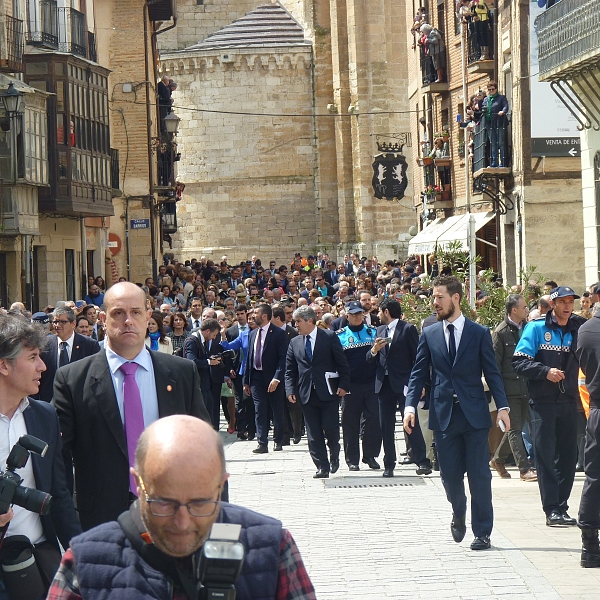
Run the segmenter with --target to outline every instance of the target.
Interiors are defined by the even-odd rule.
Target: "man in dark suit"
[[[285,359],[287,344],[287,338],[284,332],[270,323],[272,316],[271,306],[264,304],[258,304],[254,310],[254,318],[257,328],[250,332],[248,339],[248,354],[246,358],[246,366],[244,374],[244,390],[247,395],[251,395],[255,406],[258,446],[253,452],[258,454],[268,452],[269,406],[273,412],[274,434],[274,451],[281,451],[285,427],[284,396],[284,389],[283,380],[285,369]]]
[[[150,312],[146,310],[144,292],[133,283],[123,282],[112,286],[106,294],[105,303],[107,313],[105,351],[67,366],[57,372],[53,400],[60,422],[65,461],[68,470],[72,458],[75,470],[77,505],[82,526],[86,530],[102,523],[116,519],[136,497],[129,470],[133,466],[135,447],[142,429],[161,417],[176,414],[186,414],[210,420],[203,402],[198,372],[193,363],[178,357],[148,350],[144,344]],[[126,428],[129,414],[132,427]]]
[[[489,329],[465,318],[460,312],[460,301],[463,294],[462,283],[455,276],[441,276],[434,280],[433,289],[434,307],[437,313],[438,323],[423,329],[417,351],[417,355],[408,385],[404,423],[405,430],[410,433],[416,425],[415,411],[421,400],[425,384],[430,374],[432,384],[430,396],[429,426],[435,433],[436,445],[442,480],[453,509],[451,532],[456,543],[462,541],[466,532],[466,498],[464,484],[465,470],[468,476],[471,496],[471,525],[475,538],[471,545],[472,551],[491,548],[490,536],[493,525],[493,513],[489,459],[488,435],[492,424],[488,403],[481,379],[483,373],[498,409],[497,423],[506,430],[510,429],[509,407],[496,361]]]
[[[191,331],[199,328],[202,321],[202,314],[203,310],[202,301],[200,298],[193,298],[190,305],[189,317],[187,321],[187,328]]]
[[[416,356],[418,340],[418,333],[414,325],[401,320],[402,310],[398,301],[388,298],[380,304],[379,318],[383,324],[377,330],[377,337],[373,346],[367,352],[367,361],[377,361],[375,388],[379,402],[379,417],[383,440],[384,454],[384,477],[393,477],[396,460],[395,428],[396,422],[396,413],[399,407],[403,415],[405,407],[405,391]],[[421,428],[418,424],[408,436],[413,453],[413,458],[418,467],[417,474],[422,475],[432,473]]]
[[[183,357],[193,361],[196,366],[200,379],[200,387],[202,391],[204,402],[214,429],[218,431],[220,422],[220,401],[221,385],[224,379],[224,373],[221,357],[213,358],[218,354],[222,352],[223,348],[216,340],[220,333],[220,325],[216,319],[206,318],[202,322],[199,329],[186,339],[184,345]]]
[[[297,403],[291,403],[286,396],[285,403],[286,432],[285,430],[283,445],[289,445],[292,437],[295,445],[299,443],[302,435],[303,420],[301,406]],[[290,325],[286,324],[286,316],[285,309],[287,305],[282,303],[273,306],[271,323],[286,333],[286,355],[288,346],[292,339],[296,337],[299,333]]]
[[[327,270],[323,272],[323,276],[327,284],[334,287],[337,282],[338,284],[339,274],[337,270],[337,265],[335,261],[331,260],[327,262]]]
[[[42,329],[19,316],[2,316],[0,320],[0,412],[3,416],[0,426],[0,435],[4,441],[0,455],[0,463],[4,465],[14,443],[24,435],[31,435],[45,442],[49,446],[44,456],[33,453],[24,468],[18,471],[23,480],[23,485],[52,495],[49,514],[41,515],[16,505],[0,517],[0,528],[14,519],[7,532],[7,541],[11,536],[24,535],[34,544],[47,547],[46,552],[54,555],[54,572],[61,561],[59,542],[66,548],[72,538],[82,532],[66,482],[59,423],[54,409],[49,404],[31,398],[38,390],[41,375],[46,367],[40,356],[40,349],[46,344],[46,335]],[[52,578],[55,573],[49,571],[46,575]],[[0,590],[0,597],[4,598],[4,592]]]
[[[52,401],[54,380],[58,368],[72,363],[97,353],[100,349],[98,342],[88,337],[75,333],[76,319],[75,313],[71,308],[64,307],[54,310],[53,324],[56,335],[48,334],[48,343],[40,355],[47,368],[42,375],[39,393],[35,398],[48,402]]]
[[[316,327],[316,312],[308,306],[301,306],[293,313],[299,335],[291,340],[287,351],[285,381],[286,393],[290,402],[300,401],[305,420],[311,457],[318,469],[314,478],[328,478],[330,472],[335,473],[339,467],[340,438],[339,417],[339,399],[345,395],[350,386],[350,369],[341,344],[333,332]],[[326,374],[339,374],[339,379],[330,379],[332,394],[328,385]],[[325,439],[331,453],[328,459]]]

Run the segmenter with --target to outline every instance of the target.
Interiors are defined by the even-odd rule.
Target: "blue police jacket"
[[[365,324],[358,327],[353,327],[349,325],[335,332],[341,344],[350,367],[351,375],[351,383],[362,383],[374,381],[376,372],[377,364],[375,361],[367,361],[366,356],[366,349],[372,347],[375,340],[377,331],[376,328]]]

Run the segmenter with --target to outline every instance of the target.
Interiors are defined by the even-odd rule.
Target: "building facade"
[[[234,2],[230,0],[196,1],[184,0],[178,3],[178,26],[160,38],[161,71],[178,82],[173,104],[181,122],[177,148],[182,152],[177,174],[187,187],[177,207],[178,232],[172,236],[174,253],[180,258],[227,254],[230,260],[240,260],[256,253],[279,261],[286,260],[294,249],[306,252],[324,250],[334,257],[352,251],[386,258],[406,255],[409,228],[414,220],[410,184],[405,198],[399,201],[377,200],[373,190],[373,160],[378,153],[376,137],[393,141],[409,129],[406,98],[399,90],[407,89],[405,7],[399,0],[380,0],[366,4],[352,0],[328,1]]]

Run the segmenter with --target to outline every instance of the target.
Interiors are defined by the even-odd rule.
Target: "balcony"
[[[38,3],[27,2],[27,18],[28,22],[27,43],[36,46],[42,46],[56,50],[59,42],[58,9],[56,0],[42,0]]]
[[[176,202],[172,201],[162,203],[161,208],[161,215],[163,234],[173,234],[177,232],[177,223],[176,206]]]
[[[24,48],[24,21],[8,16],[4,16],[4,39],[0,39],[0,71],[8,73],[12,73],[23,72],[24,68],[23,60]]]
[[[59,37],[58,50],[62,52],[71,53],[83,58],[87,58],[87,53],[88,33],[86,28],[85,15],[82,13],[72,8],[64,8],[60,7],[58,11]]]
[[[30,186],[23,186],[5,185],[0,180],[0,237],[13,237],[21,235],[39,235],[39,222],[37,192],[37,188]]]
[[[119,150],[111,148],[110,150],[111,158],[111,183],[112,193],[113,197],[118,197],[122,195],[122,191],[120,189],[120,171],[119,154]]]
[[[467,32],[468,50],[467,65],[469,73],[493,73],[495,68],[494,53],[494,37],[496,33],[495,23],[493,18],[488,21],[469,22]]]
[[[600,56],[600,0],[562,0],[547,10],[535,20],[535,28],[538,36],[539,56],[539,72],[541,81],[548,81],[559,77],[563,78],[597,63]]]
[[[488,133],[485,128],[483,118],[477,125],[473,133],[473,175],[475,179],[484,175],[503,177],[511,173],[510,165],[510,158],[508,132],[508,121],[506,116],[492,115],[492,125]],[[503,156],[502,151],[503,147],[504,159],[500,164],[497,157],[492,161],[492,150],[494,149],[499,156]],[[498,137],[492,137],[491,132]]]
[[[420,46],[420,61],[422,77],[423,92],[426,93],[430,92],[433,93],[440,93],[448,90],[448,82],[437,82],[437,73],[434,67],[432,58],[426,55],[424,49]]]

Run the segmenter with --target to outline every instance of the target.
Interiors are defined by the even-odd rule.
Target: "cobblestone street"
[[[490,597],[549,600],[560,599],[600,599],[600,569],[582,569],[579,565],[580,537],[578,528],[547,528],[541,508],[537,484],[520,482],[517,470],[512,470],[512,480],[493,479],[495,522],[491,551],[473,552],[468,548],[473,536],[469,528],[462,544],[453,543],[449,529],[451,513],[438,473],[425,477],[416,476],[412,466],[397,468],[395,479],[386,480],[363,464],[360,473],[349,473],[343,460],[339,472],[325,480],[313,480],[314,469],[305,437],[298,446],[285,447],[283,452],[273,453],[271,442],[269,455],[252,455],[255,443],[239,441],[222,431],[225,440],[232,501],[280,519],[292,533],[300,549],[320,600],[396,598],[443,599],[476,599]],[[578,473],[572,496],[571,514],[576,517],[583,477]]]

